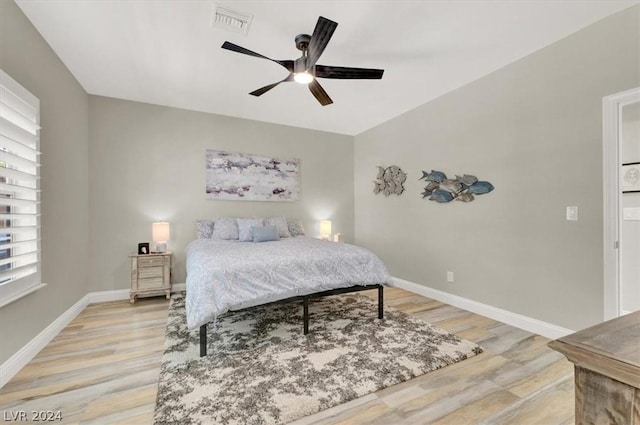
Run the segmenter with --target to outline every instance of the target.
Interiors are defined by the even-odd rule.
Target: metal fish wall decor
[[[376,194],[383,193],[386,197],[393,193],[399,195],[403,193],[404,189],[404,184],[407,176],[400,167],[394,165],[386,168],[378,165],[378,171],[376,179],[374,182],[374,187],[373,192]]]
[[[455,199],[462,202],[469,202],[475,199],[474,195],[479,195],[489,193],[495,188],[489,181],[479,181],[475,176],[465,174],[461,176],[457,175],[455,179],[448,179],[444,173],[439,171],[432,170],[428,173],[422,170],[422,176],[419,180],[425,179],[427,185],[422,193],[422,198],[430,197],[428,198],[439,203],[447,203]]]

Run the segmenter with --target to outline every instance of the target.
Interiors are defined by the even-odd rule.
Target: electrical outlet
[[[454,272],[451,271],[447,271],[447,282],[452,283],[454,282]]]

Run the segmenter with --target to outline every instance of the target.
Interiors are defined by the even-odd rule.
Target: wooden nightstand
[[[130,255],[131,263],[131,279],[130,302],[135,304],[135,298],[138,296],[161,295],[166,294],[166,298],[169,299],[171,291],[170,275],[171,265],[171,252],[155,253],[144,255]]]

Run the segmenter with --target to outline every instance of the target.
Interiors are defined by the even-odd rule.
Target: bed
[[[187,325],[190,330],[200,328],[200,356],[206,355],[206,334],[207,324],[214,322],[218,316],[230,310],[238,310],[254,306],[276,302],[299,300],[303,302],[303,320],[304,332],[308,333],[308,303],[310,299],[320,296],[378,288],[378,316],[382,319],[383,285],[390,285],[392,280],[382,261],[372,253],[364,248],[348,244],[297,236],[274,241],[257,243],[234,240],[200,239],[191,242],[186,249],[186,307]]]

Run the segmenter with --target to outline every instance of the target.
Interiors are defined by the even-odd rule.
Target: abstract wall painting
[[[400,167],[394,165],[386,168],[378,165],[378,171],[376,179],[374,182],[374,187],[373,192],[376,194],[382,193],[386,196],[388,196],[392,193],[398,195],[402,194],[404,190],[404,184],[407,176]]]
[[[439,171],[431,170],[430,174],[422,170],[422,176],[419,180],[425,179],[427,185],[422,193],[423,199],[429,196],[429,199],[439,203],[447,203],[453,200],[464,202],[470,202],[474,200],[476,195],[486,194],[492,191],[494,187],[489,181],[479,181],[475,176],[465,174],[461,176],[457,175],[455,179],[448,179],[445,173]]]
[[[206,199],[217,200],[277,201],[298,201],[300,190],[300,159],[278,159],[249,154],[207,149],[206,154]]]

